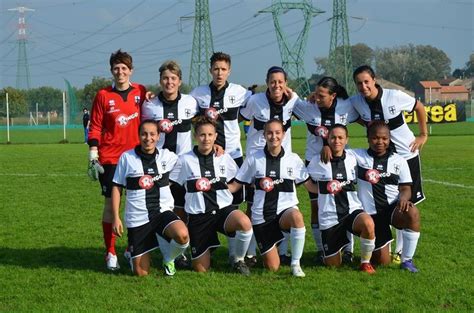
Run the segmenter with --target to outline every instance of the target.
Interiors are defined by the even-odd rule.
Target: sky
[[[16,85],[18,57],[18,12],[7,10],[21,6],[34,9],[25,13],[27,43],[26,48],[29,67],[31,87],[49,86],[65,90],[65,78],[75,87],[82,88],[96,76],[110,78],[109,58],[111,53],[120,48],[133,56],[135,70],[131,80],[147,85],[158,83],[158,68],[165,60],[174,59],[182,66],[184,83],[189,81],[194,22],[194,0],[0,0],[0,47],[1,77],[0,88]],[[347,9],[350,44],[363,43],[372,48],[392,48],[404,44],[430,45],[444,51],[452,61],[451,70],[463,67],[474,50],[474,0],[347,0]],[[229,53],[232,57],[231,81],[245,86],[264,83],[265,73],[270,66],[282,64],[271,13],[256,13],[272,5],[272,0],[209,0],[209,7],[214,50]],[[325,12],[313,17],[304,58],[305,70],[308,77],[317,71],[314,58],[328,56],[331,32],[332,0],[313,0],[313,6]],[[301,11],[292,10],[281,16],[282,28],[290,43],[294,42],[304,26]]]

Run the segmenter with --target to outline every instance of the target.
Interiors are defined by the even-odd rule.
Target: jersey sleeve
[[[123,153],[120,157],[112,180],[114,184],[122,187],[126,187],[126,169],[127,165],[126,158],[127,154]]]
[[[173,152],[168,150],[169,149],[165,149],[163,150],[166,161],[166,170],[167,172],[171,172],[176,166],[176,164],[178,160],[178,156]]]
[[[345,107],[347,111],[347,123],[352,123],[356,122],[359,118],[360,116],[359,114],[354,107],[351,102],[348,99],[343,101],[347,102]]]
[[[240,108],[239,112],[242,117],[246,120],[251,120],[252,116],[254,115],[253,110],[254,103],[253,98],[253,96],[251,96],[246,103],[246,105]]]
[[[304,100],[298,99],[295,104],[293,110],[293,115],[299,120],[304,120],[305,111],[304,108],[305,103]]]
[[[395,90],[396,103],[398,104],[398,108],[402,111],[406,111],[411,112],[414,110],[416,103],[416,99],[405,93],[401,91],[397,90]]]
[[[401,157],[400,158],[400,167],[399,180],[399,184],[412,184],[412,179],[409,167],[407,161]]]
[[[309,175],[307,169],[304,164],[300,157],[295,154],[294,155],[295,171],[296,175],[295,179],[295,183],[298,185],[305,182],[309,179]]]
[[[227,170],[226,176],[227,174],[226,181],[229,182],[233,180],[234,180],[235,176],[236,176],[239,169],[238,165],[236,163],[229,154],[225,154],[226,160],[225,159]]]
[[[244,161],[242,166],[238,171],[236,177],[235,175],[235,180],[236,180],[241,183],[245,184],[249,184],[253,183],[254,179],[253,161],[253,157],[247,157]]]
[[[103,124],[105,104],[105,99],[104,92],[100,91],[96,94],[94,99],[91,111],[89,133],[89,137],[88,141],[90,146],[99,146],[102,132],[103,128]]]
[[[310,162],[307,167],[307,172],[312,181],[316,182],[319,180],[320,174],[318,169],[320,160],[319,161],[320,156],[319,155],[315,155]]]
[[[176,162],[173,168],[170,173],[169,180],[180,185],[184,185],[186,178],[183,167],[183,157],[181,156],[182,157],[178,157]]]

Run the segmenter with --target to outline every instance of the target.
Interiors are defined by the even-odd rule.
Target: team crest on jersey
[[[376,184],[379,182],[380,178],[380,174],[378,170],[376,169],[368,169],[365,174],[365,178],[368,182],[372,184]]]
[[[138,104],[140,103],[140,98],[141,100],[140,96],[135,96],[135,103]]]
[[[209,118],[213,120],[216,120],[218,118],[219,114],[215,108],[213,107],[211,108],[209,108],[205,110],[205,115]]]
[[[400,172],[400,165],[398,164],[394,164],[394,170],[396,174],[399,174]]]
[[[202,177],[204,178],[200,178],[196,181],[195,186],[198,191],[206,192],[210,190],[211,188],[211,183],[208,178]]]
[[[163,171],[166,170],[166,165],[167,165],[165,161],[163,161],[162,160],[161,165]]]
[[[326,187],[328,192],[333,195],[338,193],[342,190],[342,186],[340,182],[337,180],[332,180],[328,182]]]
[[[317,127],[316,127],[315,131],[315,135],[320,137],[324,139],[327,139],[328,137],[329,131],[327,127],[321,125]]]
[[[158,124],[160,132],[167,134],[171,133],[173,129],[173,125],[171,121],[168,119],[162,119]]]
[[[293,168],[291,167],[287,167],[287,172],[288,176],[292,177],[293,175]]]
[[[394,115],[396,111],[395,108],[395,106],[389,106],[388,109],[391,114]]]
[[[236,97],[234,95],[230,95],[228,98],[230,103],[233,104],[235,103]]]
[[[112,98],[112,100],[109,100],[108,104],[110,105],[108,106],[115,106],[115,102]]]
[[[190,109],[186,109],[184,110],[185,114],[186,117],[190,117],[191,115],[191,110]]]
[[[345,125],[347,122],[347,114],[344,114],[339,116],[340,124],[341,124]]]
[[[140,178],[138,183],[139,183],[140,188],[147,190],[153,187],[154,185],[154,180],[152,176],[148,175],[145,175]]]
[[[219,168],[221,174],[225,174],[225,166],[224,165],[220,165]]]

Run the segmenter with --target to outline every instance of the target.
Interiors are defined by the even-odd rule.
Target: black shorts
[[[347,231],[353,233],[353,224],[358,215],[365,212],[362,210],[355,210],[350,214],[346,215],[339,223],[329,229],[321,230],[321,232],[323,247],[324,257],[330,257],[340,252],[344,247],[350,243],[347,235]]]
[[[170,185],[170,187],[171,193],[174,199],[174,204],[175,208],[184,209],[185,201],[185,197],[186,191],[185,187],[176,183],[174,183]]]
[[[253,229],[257,245],[260,251],[260,254],[263,255],[269,252],[274,246],[279,244],[284,238],[283,231],[280,227],[280,220],[282,216],[288,209],[285,209],[273,219],[257,225],[253,225]]]
[[[207,250],[216,248],[220,246],[220,242],[218,238],[218,232],[230,237],[234,237],[236,233],[226,233],[224,227],[228,217],[236,208],[233,206],[229,206],[219,210],[215,210],[200,214],[188,214],[188,229],[190,237],[191,251],[192,259],[200,258]]]
[[[386,245],[392,242],[393,240],[392,234],[390,226],[392,222],[392,216],[398,202],[394,202],[388,209],[380,211],[375,214],[371,215],[374,222],[375,228],[375,247],[374,251],[382,248]]]
[[[311,202],[316,201],[317,203],[318,199],[318,195],[317,193],[313,193],[308,191],[309,198]],[[310,162],[311,161],[305,160],[305,166],[307,167]]]
[[[101,186],[102,194],[105,198],[111,198],[111,193],[113,185],[113,179],[115,172],[116,166],[118,165],[114,164],[105,164],[103,165],[104,171],[103,175],[99,173],[99,181]]]
[[[244,194],[245,186],[243,186],[240,190],[232,194],[233,196],[232,206],[233,205],[240,205],[244,200]],[[243,157],[240,157],[235,159],[234,160],[240,169],[243,163]]]
[[[157,234],[169,241],[170,239],[164,233],[168,226],[173,223],[180,220],[178,216],[173,211],[165,211],[161,213],[157,211],[149,213],[149,222],[138,227],[128,228],[128,248],[131,254],[132,259],[147,253],[159,247],[157,236]]]
[[[417,204],[425,200],[425,196],[423,192],[422,183],[421,169],[420,156],[418,155],[408,160],[407,161],[409,168],[411,176],[413,182],[411,187],[412,191],[411,200],[414,204]]]

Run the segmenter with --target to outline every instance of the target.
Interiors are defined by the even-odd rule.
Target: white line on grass
[[[474,189],[474,186],[465,185],[452,183],[447,182],[443,181],[439,181],[430,179],[423,179],[424,182],[428,182],[445,185],[446,186],[456,187],[470,189]]]
[[[78,177],[82,176],[86,177],[86,174],[68,174],[52,173],[38,174],[40,173],[33,174],[35,173],[0,173],[0,176],[10,176],[29,177],[40,177],[38,176],[44,177],[48,176],[53,177],[69,177],[73,176]]]
[[[434,171],[438,171],[455,170],[462,170],[465,168],[458,167],[455,167],[451,168],[434,168],[422,169],[422,172]]]

